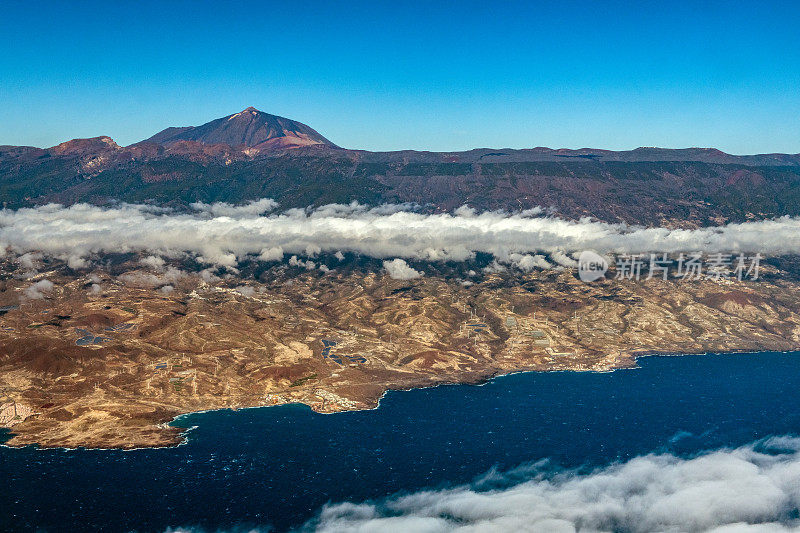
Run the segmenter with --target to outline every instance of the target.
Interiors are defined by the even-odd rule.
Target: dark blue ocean
[[[465,484],[494,467],[503,470],[544,458],[566,468],[598,466],[652,452],[669,452],[684,456],[719,447],[743,445],[770,435],[800,435],[800,354],[764,353],[755,354],[641,358],[640,368],[609,373],[528,373],[501,377],[481,386],[459,385],[386,394],[378,410],[321,416],[300,405],[195,414],[178,419],[177,425],[190,428],[188,444],[172,449],[124,451],[0,449],[0,525],[2,530],[45,530],[164,531],[167,527],[192,526],[208,530],[271,526],[281,531],[313,518],[324,503],[381,498],[396,492]]]

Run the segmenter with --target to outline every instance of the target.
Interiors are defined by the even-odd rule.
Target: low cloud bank
[[[689,459],[666,455],[649,455],[584,474],[569,471],[546,475],[536,465],[506,474],[490,473],[474,485],[447,490],[420,492],[375,503],[345,503],[326,506],[317,519],[304,528],[327,533],[353,531],[377,533],[402,531],[487,533],[520,531],[563,532],[586,531],[620,531],[641,532],[662,531],[769,532],[800,531],[797,512],[800,507],[800,439],[782,437],[735,449],[723,449]]]
[[[82,258],[101,252],[142,252],[171,257],[187,252],[212,265],[233,266],[246,255],[259,256],[264,260],[279,260],[285,255],[311,255],[322,252],[354,252],[382,259],[442,260],[467,261],[477,252],[491,253],[501,262],[519,264],[523,268],[539,268],[549,264],[536,252],[545,253],[556,263],[567,266],[575,261],[566,254],[590,248],[603,253],[671,252],[760,252],[766,254],[800,253],[800,219],[787,217],[771,220],[689,230],[636,227],[585,220],[567,221],[539,214],[543,211],[517,213],[489,212],[479,213],[464,207],[451,214],[419,214],[409,205],[388,205],[371,208],[357,204],[324,206],[316,209],[296,209],[273,213],[276,203],[266,198],[240,207],[227,204],[195,204],[191,213],[178,213],[143,205],[102,207],[80,204],[69,207],[54,204],[16,210],[0,210],[0,256],[9,249],[18,254],[41,252],[69,260],[78,268]]]

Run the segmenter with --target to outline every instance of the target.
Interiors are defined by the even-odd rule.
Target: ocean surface
[[[799,435],[800,427],[800,352],[641,358],[640,368],[609,373],[556,372],[512,374],[479,386],[461,385],[388,393],[377,410],[320,416],[300,405],[193,414],[179,418],[174,424],[191,429],[186,445],[168,449],[124,451],[10,449],[0,447],[0,530],[91,531],[164,531],[171,527],[236,530],[255,526],[283,531],[315,518],[325,503],[379,499],[394,493],[453,486],[470,482],[493,468],[503,470],[547,458],[553,466],[589,469],[653,452],[665,452],[688,457],[705,450],[739,446],[773,435]]]

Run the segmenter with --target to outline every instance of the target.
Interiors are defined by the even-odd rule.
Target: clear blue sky
[[[250,107],[306,122],[340,146],[376,150],[412,149],[459,150],[477,147],[593,147],[627,150],[639,146],[716,147],[732,153],[800,152],[800,2],[498,2],[495,8],[488,2],[318,2],[147,2],[47,2],[7,0],[0,5],[0,143],[49,146],[70,138],[109,135],[121,144],[131,144],[168,126],[195,125]]]

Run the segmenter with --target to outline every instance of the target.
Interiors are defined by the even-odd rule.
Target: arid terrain
[[[360,267],[328,272],[295,272],[279,266],[247,278],[185,274],[165,282],[170,273],[151,274],[133,260],[87,273],[66,274],[63,268],[40,273],[30,280],[6,276],[0,287],[0,423],[13,428],[9,446],[36,444],[48,447],[144,447],[174,445],[182,440],[179,429],[166,425],[179,414],[203,410],[301,402],[320,412],[375,408],[384,391],[455,382],[477,382],[495,375],[517,371],[585,370],[603,371],[634,366],[636,354],[753,350],[792,350],[800,347],[800,284],[770,265],[759,281],[602,280],[583,284],[573,270],[479,273],[469,281],[453,276],[426,275],[414,280],[393,280],[383,271]],[[50,281],[33,292],[30,288],[43,279]]]
[[[463,152],[371,152],[341,148],[307,125],[251,108],[200,125],[171,127],[125,148],[105,136],[67,141],[49,148],[0,145],[0,425],[12,428],[11,446],[143,447],[173,445],[181,441],[180,430],[168,425],[177,415],[195,411],[301,402],[320,412],[374,408],[385,390],[482,380],[511,371],[604,370],[634,366],[639,353],[798,349],[800,342],[797,218],[800,213],[800,154],[736,156],[705,148],[614,151],[591,149],[480,149]],[[667,252],[698,250],[773,254],[759,280],[615,280],[613,267],[601,281],[582,283],[568,253],[584,250],[653,252],[658,244]],[[394,275],[382,260],[395,258]]]

